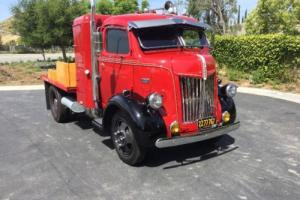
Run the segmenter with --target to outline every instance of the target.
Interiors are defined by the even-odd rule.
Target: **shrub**
[[[225,66],[230,69],[237,70],[251,74],[252,74],[253,82],[256,83],[266,82],[270,80],[275,81],[286,82],[295,81],[295,72],[298,71],[300,64],[300,36],[289,36],[281,34],[275,34],[271,35],[261,35],[239,36],[217,36],[213,52],[220,66]]]
[[[230,81],[239,81],[241,78],[244,79],[248,78],[246,74],[239,70],[232,68],[227,68],[227,75]]]

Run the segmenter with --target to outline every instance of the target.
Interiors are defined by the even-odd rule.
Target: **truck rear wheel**
[[[144,147],[141,147],[137,142],[134,135],[134,131],[138,131],[135,128],[134,124],[131,119],[126,113],[122,112],[117,112],[114,116],[112,120],[111,129],[111,137],[117,153],[120,159],[127,164],[132,166],[136,165],[140,163],[144,160],[146,152]]]
[[[64,106],[61,102],[62,96],[61,92],[53,86],[50,86],[49,89],[49,97],[48,95],[50,106],[51,112],[53,117],[56,122],[61,123],[66,122],[69,120],[70,116],[70,112],[68,108]]]

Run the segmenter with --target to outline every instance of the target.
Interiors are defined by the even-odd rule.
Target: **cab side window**
[[[128,35],[126,30],[118,29],[108,29],[106,35],[106,48],[107,52],[119,54],[128,54],[129,52],[129,44]]]

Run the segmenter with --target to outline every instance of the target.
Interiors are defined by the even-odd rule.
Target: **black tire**
[[[145,158],[146,150],[145,148],[139,145],[135,137],[136,129],[133,122],[128,114],[127,114],[123,112],[118,112],[113,116],[111,126],[111,138],[113,142],[114,146],[119,157],[123,162],[129,165],[134,166],[141,163],[144,159]]]
[[[56,88],[54,86],[50,86],[49,89],[49,97],[48,95],[51,112],[53,117],[56,122],[61,123],[67,122],[70,118],[70,111],[68,108],[61,104],[62,95],[60,91]]]

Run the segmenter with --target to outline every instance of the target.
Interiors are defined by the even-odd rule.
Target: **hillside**
[[[6,44],[12,41],[17,41],[19,38],[19,36],[15,35],[12,30],[12,23],[13,17],[11,17],[5,20],[0,22],[0,37],[1,35],[2,44]]]

